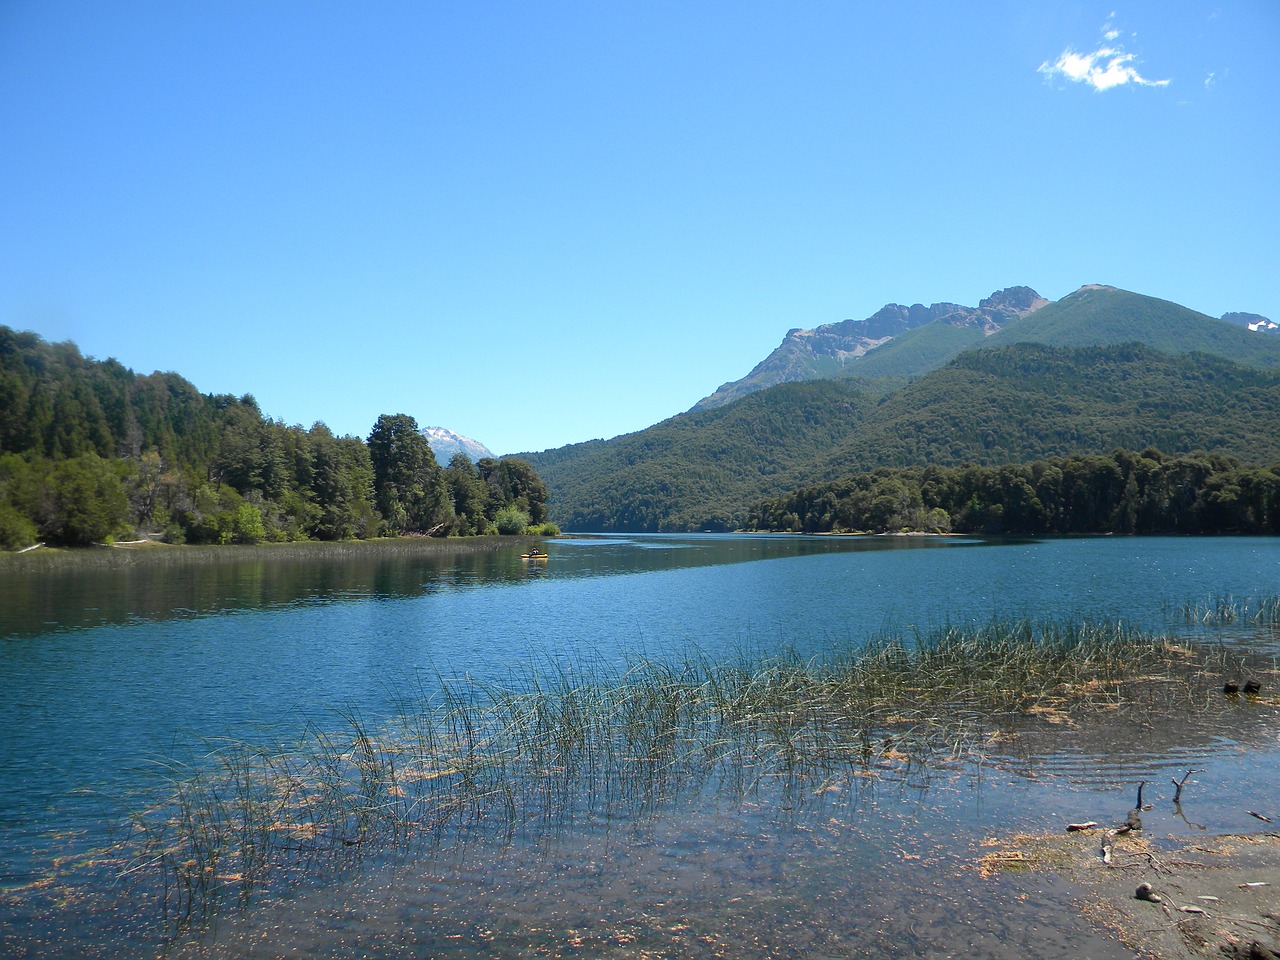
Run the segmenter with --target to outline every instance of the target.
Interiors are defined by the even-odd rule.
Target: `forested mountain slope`
[[[965,352],[945,366],[884,399],[854,437],[813,465],[813,480],[828,479],[872,466],[954,465],[1015,463],[1076,453],[1107,453],[1115,448],[1142,449],[1151,445],[1169,454],[1203,451],[1221,452],[1247,463],[1280,462],[1280,372],[1259,370],[1200,353],[1174,357],[1138,344],[1069,348],[1027,343]]]
[[[825,380],[781,385],[722,408],[679,415],[647,429],[606,441],[594,441],[536,454],[521,454],[545,481],[553,499],[557,523],[572,530],[733,529],[748,503],[803,483],[813,462],[852,437],[874,402],[851,382]]]
[[[715,529],[740,526],[752,501],[792,488],[879,466],[1001,464],[1074,454],[1155,447],[1171,455],[1199,450],[1220,452],[1253,464],[1280,462],[1280,375],[1200,353],[1175,357],[1138,344],[1071,348],[1018,343],[1008,347],[970,351],[898,391],[877,398],[846,381],[818,381],[774,387],[717,410],[683,414],[633,435],[527,456],[548,484],[553,518],[571,530]]]

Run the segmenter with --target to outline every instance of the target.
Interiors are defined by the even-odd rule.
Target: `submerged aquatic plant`
[[[184,915],[209,908],[229,891],[245,896],[256,887],[373,850],[475,835],[508,838],[517,830],[554,829],[579,817],[636,818],[685,793],[714,790],[735,800],[767,790],[792,791],[785,800],[814,795],[813,785],[916,774],[937,761],[977,760],[1002,721],[1029,714],[1171,705],[1170,689],[1182,690],[1187,705],[1219,670],[1220,648],[1198,647],[1115,623],[1060,625],[1016,621],[945,630],[908,639],[886,637],[823,659],[805,660],[792,653],[752,662],[720,663],[697,657],[681,662],[642,660],[615,674],[599,668],[532,670],[503,685],[451,680],[399,704],[396,718],[375,727],[349,711],[331,728],[312,724],[293,742],[271,745],[210,741],[206,754],[187,763],[164,761],[157,792],[127,816],[130,829],[116,851],[126,862],[121,875],[153,882],[165,904]]]

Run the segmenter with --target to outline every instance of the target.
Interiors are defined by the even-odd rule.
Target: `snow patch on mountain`
[[[463,452],[474,462],[484,458],[494,458],[494,454],[482,443],[442,427],[424,427],[421,432],[428,441],[438,463],[445,466],[456,453]]]

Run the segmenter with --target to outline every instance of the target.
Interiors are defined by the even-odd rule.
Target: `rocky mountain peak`
[[[1012,314],[1022,317],[1051,302],[1028,286],[1014,286],[998,291],[979,302],[979,309]]]

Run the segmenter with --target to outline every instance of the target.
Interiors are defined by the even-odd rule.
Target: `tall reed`
[[[1212,597],[1204,601],[1183,603],[1179,611],[1184,622],[1213,626],[1224,626],[1238,624],[1249,624],[1274,627],[1280,624],[1280,596],[1272,595],[1240,600],[1228,595]]]

